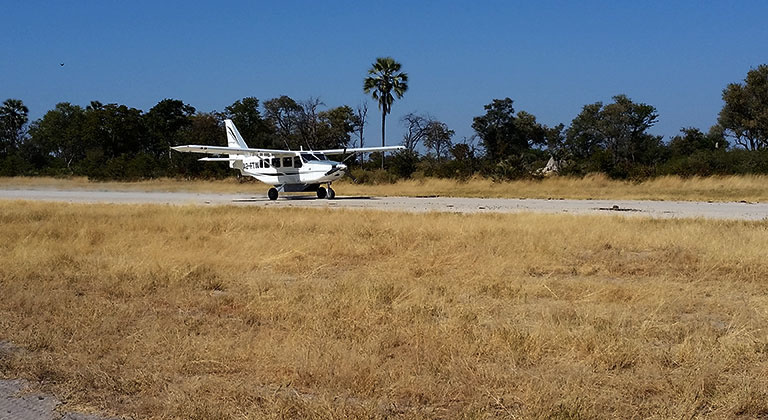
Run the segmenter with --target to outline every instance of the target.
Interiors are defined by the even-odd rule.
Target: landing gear
[[[331,184],[328,184],[328,188],[322,187],[317,187],[317,198],[321,199],[326,198],[330,200],[333,200],[336,196],[336,191],[334,191],[332,187],[331,189]]]
[[[318,199],[325,199],[323,198],[334,199],[335,197],[335,192],[331,187],[329,183],[327,187],[321,187],[323,186],[318,187],[317,191],[317,195]]]
[[[270,188],[268,192],[268,196],[271,201],[273,201],[277,199],[278,197],[278,190],[275,188]]]

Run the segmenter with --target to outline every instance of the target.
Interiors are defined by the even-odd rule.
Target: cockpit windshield
[[[308,153],[302,153],[301,156],[305,162],[313,161],[318,160],[318,158],[312,154]]]
[[[327,158],[324,154],[320,153],[301,153],[301,156],[305,162],[313,161],[326,160],[327,160]]]

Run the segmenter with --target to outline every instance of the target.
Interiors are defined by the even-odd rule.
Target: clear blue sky
[[[670,136],[686,125],[706,129],[713,124],[722,105],[721,91],[728,83],[742,81],[749,69],[768,61],[768,1],[646,1],[640,2],[464,1],[460,2],[376,1],[327,2],[323,1],[222,2],[106,1],[7,1],[0,14],[0,100],[17,97],[26,103],[34,120],[63,100],[85,106],[92,100],[121,103],[146,111],[163,98],[178,98],[202,111],[221,110],[236,100],[249,95],[264,100],[284,94],[298,100],[319,96],[328,106],[355,105],[367,99],[361,88],[365,73],[377,56],[393,55],[410,75],[410,88],[403,99],[396,102],[387,123],[389,144],[399,143],[402,132],[398,119],[407,112],[427,113],[447,123],[460,137],[470,135],[472,118],[483,113],[483,106],[495,98],[512,97],[517,110],[527,110],[545,124],[569,123],[583,105],[622,94],[657,107],[661,119],[652,132]],[[366,144],[379,143],[380,116],[374,102],[368,98],[371,111]]]

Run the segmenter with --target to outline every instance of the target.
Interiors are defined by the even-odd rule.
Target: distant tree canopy
[[[317,140],[313,147],[319,149],[328,149],[341,148],[351,146],[351,133],[356,132],[359,121],[353,109],[347,105],[343,105],[326,111],[319,112],[317,116],[319,125],[316,136]]]
[[[198,113],[194,107],[177,99],[163,99],[145,113],[138,109],[116,104],[103,104],[94,100],[85,108],[65,102],[60,103],[41,118],[28,125],[28,110],[19,99],[7,99],[0,110],[0,175],[40,174],[55,175],[82,175],[97,179],[136,179],[163,176],[189,176],[222,177],[232,173],[226,166],[199,163],[198,156],[173,152],[169,147],[180,144],[199,144],[226,145],[222,119],[231,117],[250,146],[265,148],[337,148],[346,147],[351,141],[350,134],[357,129],[358,119],[352,109],[346,105],[321,111],[322,102],[316,99],[299,102],[284,96],[265,101],[266,119],[262,115],[258,99],[253,97],[243,98],[226,107],[224,113]]]
[[[736,83],[729,84],[723,91],[722,97],[724,105],[719,115],[718,122],[728,136],[734,139],[736,144],[748,150],[755,150],[768,149],[768,65],[763,64],[748,72],[744,84]]]
[[[35,166],[42,167],[44,163],[50,163],[57,161],[66,168],[65,172],[74,173],[72,166],[85,159],[87,151],[90,147],[85,131],[86,119],[85,110],[79,106],[64,102],[57,104],[55,108],[47,112],[44,117],[34,122],[30,129],[30,142],[40,154],[40,164]]]
[[[6,99],[0,107],[0,156],[7,156],[17,151],[23,141],[25,133],[24,130],[28,120],[28,109],[20,99]]]
[[[697,152],[706,151],[724,151],[727,147],[727,142],[724,137],[722,131],[719,126],[713,126],[709,133],[705,134],[698,128],[690,127],[681,129],[679,134],[673,137],[670,141],[668,147],[668,152],[671,157],[687,157]]]
[[[431,176],[465,178],[478,174],[501,179],[544,176],[541,170],[550,158],[555,160],[561,174],[580,175],[598,171],[616,178],[633,179],[665,174],[696,175],[768,173],[768,64],[750,70],[742,83],[729,84],[723,91],[724,104],[716,123],[706,133],[696,127],[684,127],[665,143],[661,136],[650,134],[659,117],[655,107],[619,94],[609,103],[597,102],[584,105],[568,126],[542,124],[529,112],[515,110],[512,98],[492,99],[472,121],[475,134],[456,143],[453,128],[426,113],[410,112],[401,117],[404,150],[393,154],[386,172],[378,171],[369,179],[390,180],[400,177]],[[59,103],[37,120],[29,122],[29,110],[20,99],[6,99],[0,107],[0,176],[29,175],[78,175],[98,179],[136,179],[166,176],[197,177],[222,177],[234,175],[227,165],[208,164],[198,161],[198,155],[172,152],[170,146],[181,144],[227,145],[222,120],[232,118],[249,146],[262,148],[319,149],[363,146],[368,104],[364,103],[354,109],[347,105],[328,107],[318,98],[298,100],[284,95],[261,102],[256,96],[239,99],[219,112],[202,112],[178,99],[163,99],[146,112],[120,104],[105,104],[94,101],[84,107],[66,102]],[[400,72],[401,65],[390,58],[380,58],[372,66],[363,88],[378,101],[384,124],[396,97],[401,97],[407,88],[407,74]],[[372,170],[384,164],[382,154],[372,154],[368,161],[346,160],[351,167]]]
[[[224,116],[233,121],[246,142],[250,147],[261,148],[270,148],[283,147],[283,144],[278,144],[273,124],[263,118],[259,106],[259,100],[254,97],[247,97],[236,101],[231,105],[225,107]]]
[[[319,107],[324,105],[318,98],[311,98],[305,101],[298,102],[287,96],[280,97],[268,100],[264,104],[266,119],[273,129],[275,134],[275,147],[297,149],[301,147],[309,149],[341,148],[349,146],[351,139],[351,134],[358,129],[359,120],[352,108],[346,105],[319,112]]]
[[[513,105],[513,100],[509,98],[495,99],[490,103],[484,106],[486,113],[481,116],[475,117],[472,126],[485,148],[488,158],[493,161],[500,161],[515,156],[520,156],[534,147],[546,145],[546,137],[547,127],[537,123],[535,116],[522,110],[516,114]]]
[[[425,128],[424,144],[427,149],[433,151],[435,157],[438,161],[447,156],[452,145],[452,138],[455,133],[454,130],[449,129],[445,123],[437,121],[430,121]]]
[[[662,137],[649,134],[647,130],[657,123],[658,114],[653,106],[634,102],[625,95],[616,95],[612,104],[604,105],[600,102],[584,106],[581,113],[574,118],[571,125],[566,131],[564,147],[566,158],[576,164],[581,171],[601,171],[625,177],[631,167],[652,165],[662,158]]]
[[[148,142],[150,146],[149,153],[159,159],[167,159],[166,164],[170,164],[173,160],[173,153],[169,147],[182,143],[184,139],[180,136],[185,132],[187,127],[191,124],[191,117],[196,112],[195,108],[179,100],[169,99],[164,99],[159,102],[153,107],[143,116],[147,133],[149,137]]]

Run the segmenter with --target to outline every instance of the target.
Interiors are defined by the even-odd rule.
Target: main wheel
[[[277,199],[278,197],[278,192],[276,188],[270,188],[268,192],[268,195],[269,199],[273,201]]]
[[[319,187],[317,191],[317,197],[320,199],[322,199],[326,197],[327,193],[326,189],[323,187]]]
[[[328,190],[328,199],[334,199],[335,197],[335,190],[329,187]]]

